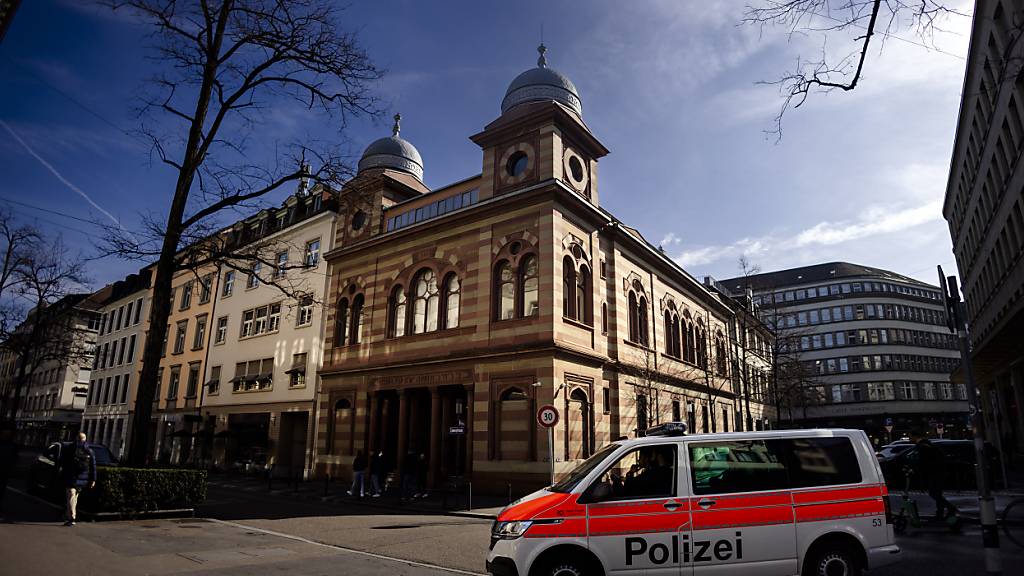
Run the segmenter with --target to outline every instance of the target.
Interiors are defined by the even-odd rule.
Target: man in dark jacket
[[[367,460],[362,450],[358,450],[352,466],[353,472],[353,483],[347,495],[353,496],[364,497],[365,493],[365,473],[367,466]]]
[[[85,433],[79,433],[77,442],[65,445],[62,449],[60,474],[66,489],[66,499],[65,526],[74,526],[76,519],[76,512],[79,495],[83,489],[95,487],[96,477],[96,459],[93,451],[86,442],[87,438]]]
[[[951,514],[956,512],[955,507],[944,498],[944,487],[946,475],[947,461],[946,454],[926,438],[921,438],[916,445],[920,458],[920,472],[928,493],[936,503],[936,512],[935,517],[940,520],[946,518],[947,510]]]

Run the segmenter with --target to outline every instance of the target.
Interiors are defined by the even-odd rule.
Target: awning
[[[219,379],[213,379],[205,383],[206,388],[211,388],[211,389],[218,386],[220,382],[219,383]]]
[[[262,373],[257,375],[252,379],[257,382],[266,381],[272,381],[272,372],[268,372],[266,373]]]
[[[306,370],[306,366],[303,362],[303,364],[294,364],[290,369],[285,371],[286,374],[300,373],[305,374]]]
[[[230,383],[234,384],[235,383],[244,381],[247,378],[244,376],[236,376],[229,380],[229,384]]]

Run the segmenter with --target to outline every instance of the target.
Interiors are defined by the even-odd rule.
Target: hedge
[[[84,510],[95,513],[112,512],[129,516],[142,512],[191,508],[205,500],[207,474],[205,470],[132,468],[118,467],[99,467],[95,489],[83,492],[81,505]]]

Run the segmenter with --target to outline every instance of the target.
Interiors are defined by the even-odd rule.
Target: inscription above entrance
[[[471,369],[427,374],[420,374],[397,376],[384,376],[371,378],[371,385],[388,388],[421,387],[426,387],[448,385],[458,385],[469,384],[473,382],[473,375]]]

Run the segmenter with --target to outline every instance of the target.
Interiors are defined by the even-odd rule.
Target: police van
[[[515,502],[502,510],[493,526],[486,568],[493,576],[692,575],[780,575],[851,576],[898,561],[901,549],[895,544],[886,486],[869,440],[863,431],[836,429],[685,435],[685,423],[669,423],[650,429],[645,437],[615,442],[600,449],[559,482]]]

